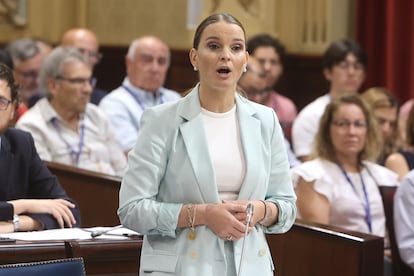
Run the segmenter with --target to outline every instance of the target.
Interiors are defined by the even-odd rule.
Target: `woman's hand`
[[[20,200],[9,201],[9,203],[13,204],[14,208],[16,214],[28,213],[39,214],[49,214],[53,216],[56,220],[60,228],[64,228],[65,223],[70,227],[77,223],[71,211],[75,206],[74,204],[64,199],[18,199]]]
[[[238,202],[225,202],[220,204],[210,204],[206,205],[204,212],[204,217],[205,223],[215,234],[223,239],[230,240],[238,240],[244,236],[245,229],[246,209],[246,205]],[[250,232],[251,230],[250,226],[248,232]]]
[[[239,204],[243,205],[244,210],[241,212],[234,214],[237,219],[244,224],[245,224],[247,215],[246,212],[247,207],[248,203],[249,203],[253,204],[254,208],[253,209],[253,214],[249,224],[251,228],[252,227],[262,220],[264,218],[265,212],[265,206],[263,202],[258,200],[251,201],[245,200],[236,200],[232,201],[223,201],[223,203],[226,203]]]

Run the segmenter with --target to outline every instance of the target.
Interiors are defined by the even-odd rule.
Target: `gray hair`
[[[63,68],[66,63],[75,62],[80,62],[86,64],[88,67],[93,68],[89,61],[77,48],[73,47],[59,46],[54,49],[44,60],[40,70],[39,77],[39,84],[41,92],[48,97],[50,97],[50,92],[47,83],[49,79],[54,78],[61,76],[63,72]]]
[[[11,57],[13,61],[14,65],[19,62],[27,60],[35,56],[40,53],[40,49],[36,41],[30,38],[22,38],[24,39],[19,39],[11,41],[10,43],[6,45],[5,49],[9,54]]]
[[[135,58],[136,50],[140,44],[144,39],[152,39],[156,40],[160,43],[164,44],[166,47],[168,51],[168,60],[170,64],[171,56],[170,49],[168,45],[163,41],[157,37],[153,36],[142,36],[144,37],[137,38],[132,41],[129,46],[127,54],[127,58],[132,60]]]

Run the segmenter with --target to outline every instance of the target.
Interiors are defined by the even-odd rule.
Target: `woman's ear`
[[[197,50],[194,48],[192,48],[189,53],[189,58],[191,63],[194,68],[198,68],[198,63]]]

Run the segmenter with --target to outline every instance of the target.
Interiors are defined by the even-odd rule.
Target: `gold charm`
[[[191,229],[189,232],[188,237],[189,240],[195,240],[196,236],[196,235],[195,231]]]

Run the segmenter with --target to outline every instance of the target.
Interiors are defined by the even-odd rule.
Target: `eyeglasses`
[[[82,54],[88,58],[94,63],[99,63],[103,56],[103,54],[99,52],[94,51],[82,48],[77,48]]]
[[[364,69],[364,65],[363,64],[358,62],[354,63],[352,63],[344,61],[337,64],[338,68],[342,70],[350,70],[348,69],[352,68],[356,71],[362,71]]]
[[[36,70],[24,71],[19,70],[15,68],[14,71],[21,75],[25,78],[36,78],[38,77],[38,73],[40,73]]]
[[[335,120],[337,121],[333,121],[332,124],[341,129],[346,129],[350,128],[351,125],[357,129],[364,129],[367,127],[367,123],[364,121],[357,121],[351,122],[347,120]]]
[[[82,87],[88,84],[93,88],[95,87],[96,83],[96,78],[93,77],[89,78],[66,78],[62,76],[56,76],[55,79],[57,80],[66,81],[73,85],[80,87]]]
[[[0,110],[4,111],[5,110],[7,109],[9,105],[12,101],[2,97],[0,97]]]

